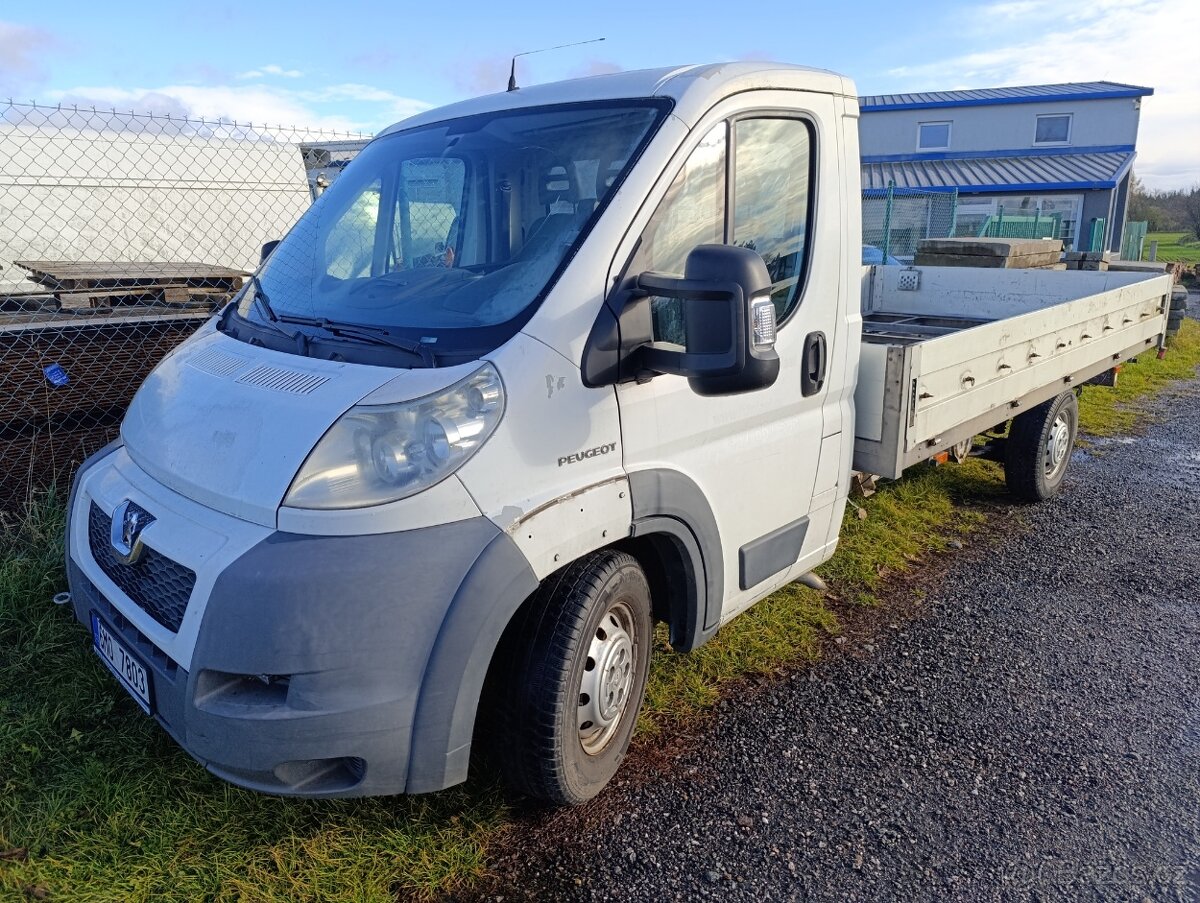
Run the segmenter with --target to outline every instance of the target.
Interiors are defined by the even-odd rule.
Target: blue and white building
[[[956,235],[977,234],[990,222],[1036,222],[1043,231],[1048,220],[1069,249],[1087,249],[1094,240],[1104,248],[1119,251],[1124,231],[1131,169],[1134,161],[1141,103],[1154,89],[1105,81],[1083,83],[867,96],[860,98],[860,133],[863,189],[869,195],[889,188],[957,192]]]

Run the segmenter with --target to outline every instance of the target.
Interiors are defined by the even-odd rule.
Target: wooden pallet
[[[110,307],[115,304],[155,303],[221,305],[240,289],[247,274],[239,270],[196,262],[153,262],[40,261],[13,261],[29,273],[29,279],[42,286],[53,295],[63,310],[81,310]]]

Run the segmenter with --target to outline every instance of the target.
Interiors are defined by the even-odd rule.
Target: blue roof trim
[[[1142,97],[1154,95],[1153,88],[1106,82],[1096,82],[959,91],[931,92],[915,92],[900,94],[863,96],[858,99],[860,112],[946,108],[1029,103],[1045,103]]]
[[[954,191],[960,195],[1039,191],[1113,190],[1117,187],[1118,182],[1106,181],[1057,182],[1053,183],[1022,183],[966,186],[957,188],[941,186],[933,186],[925,188],[895,188],[895,196],[899,197],[908,194],[948,193]],[[887,189],[872,188],[863,190],[861,196],[871,198],[886,197]]]
[[[1117,183],[1112,181],[1083,181],[1079,182],[1023,183],[993,185],[971,186],[958,189],[960,194],[995,193],[1026,191],[1110,190],[1116,188]]]
[[[1137,154],[1132,152],[1127,160],[1118,170],[1114,175],[1115,184],[1119,184],[1132,167]]]
[[[934,193],[947,193],[962,192],[958,188],[950,186],[932,186],[924,188],[894,187],[894,197],[901,197],[912,194],[924,195]],[[861,191],[863,197],[886,197],[889,189],[883,188],[868,188]]]
[[[953,158],[940,160],[920,159],[874,162],[864,160],[861,167],[862,183],[867,192],[885,192],[888,181],[894,181],[897,190],[929,191],[955,189],[962,193],[1073,190],[1113,190],[1127,174],[1136,155],[1131,152],[1083,153],[994,157]]]
[[[1132,153],[1135,149],[1134,145],[1034,148],[985,151],[952,151],[879,155],[862,155],[861,162],[865,164],[872,163],[931,161],[966,159],[1076,155],[1087,153]]]

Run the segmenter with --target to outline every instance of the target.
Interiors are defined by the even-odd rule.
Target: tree
[[[1194,237],[1200,241],[1200,186],[1196,186],[1182,198],[1181,210],[1185,226],[1192,231]]]

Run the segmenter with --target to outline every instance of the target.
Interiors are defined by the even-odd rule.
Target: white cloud
[[[512,60],[511,56],[490,55],[492,56],[476,56],[468,60],[457,61],[452,68],[452,77],[455,88],[467,96],[485,95],[503,91],[507,86]],[[518,59],[516,69],[518,84],[533,83],[528,77],[529,67],[523,64],[524,60]]]
[[[0,95],[6,95],[38,83],[44,78],[45,72],[41,62],[41,55],[57,43],[53,35],[44,30],[0,20]]]
[[[245,80],[262,78],[266,76],[271,75],[288,78],[297,78],[302,77],[304,73],[296,69],[285,69],[278,65],[270,64],[262,67],[238,74],[237,78]]]
[[[295,126],[339,131],[372,132],[430,107],[428,103],[369,86],[354,84],[333,85],[311,90],[283,88],[265,84],[250,84],[219,86],[176,85],[155,87],[82,86],[63,91],[47,91],[50,100],[67,104],[114,107],[120,110],[211,120],[223,120],[262,126]]]
[[[992,44],[989,49],[892,70],[889,74],[900,81],[892,91],[943,89],[949,84],[964,84],[974,87],[1107,80],[1152,87],[1156,92],[1142,102],[1136,171],[1149,188],[1176,188],[1200,184],[1200,71],[1189,49],[1191,37],[1200,33],[1200,5],[1192,0],[1149,0],[1137,5],[1122,0],[1094,0],[1090,4],[1067,7],[1053,0],[1002,0],[975,8],[966,27]]]

